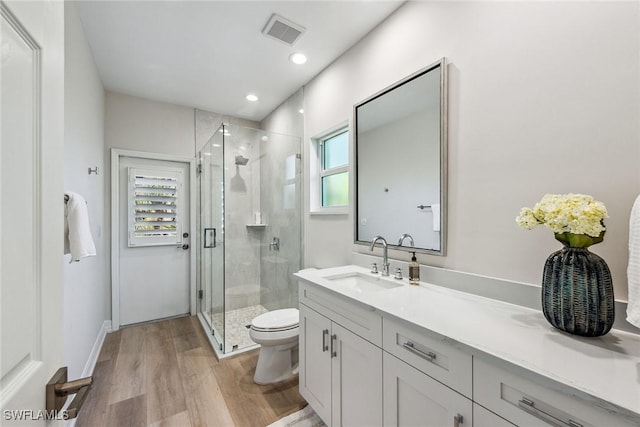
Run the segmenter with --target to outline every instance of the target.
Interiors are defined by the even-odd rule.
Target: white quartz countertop
[[[399,287],[379,291],[363,292],[332,282],[327,277],[356,272],[374,276],[366,268],[350,265],[318,270],[303,270],[294,275],[299,278],[368,305],[384,313],[447,337],[456,342],[473,354],[487,359],[496,358],[564,385],[626,411],[640,422],[640,336],[614,329],[603,337],[587,338],[570,335],[553,328],[539,311],[422,282],[417,286],[409,285],[407,279],[397,281],[391,277],[383,279],[403,283]]]

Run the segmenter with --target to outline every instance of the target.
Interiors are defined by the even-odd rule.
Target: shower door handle
[[[214,228],[205,228],[204,231],[204,248],[215,248],[216,246],[216,229]]]

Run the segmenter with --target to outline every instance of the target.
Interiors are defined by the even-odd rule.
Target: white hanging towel
[[[441,204],[437,203],[431,205],[432,210],[433,226],[433,231],[436,232],[440,232],[440,205]]]
[[[627,272],[628,278],[628,294],[627,321],[633,325],[640,328],[640,196],[638,196],[633,206],[630,217],[629,255],[629,259]]]
[[[85,200],[81,195],[71,192],[64,193],[68,198],[65,211],[65,253],[71,253],[71,258],[70,263],[91,256],[96,256],[96,251],[90,228],[87,207]],[[69,251],[67,252],[67,246]]]

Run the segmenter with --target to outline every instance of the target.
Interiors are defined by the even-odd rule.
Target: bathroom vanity
[[[409,285],[407,279],[398,280],[370,273],[366,268],[351,265],[318,270],[307,270],[294,274],[299,278],[300,326],[300,392],[327,425],[406,426],[418,425],[495,427],[508,426],[640,426],[640,336],[617,330],[597,339],[569,336],[551,327],[539,311],[422,282],[417,286]]]

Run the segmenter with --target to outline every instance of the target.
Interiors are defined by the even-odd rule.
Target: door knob
[[[177,248],[179,249],[188,250],[189,248],[189,244],[184,244],[182,245],[178,245]]]

